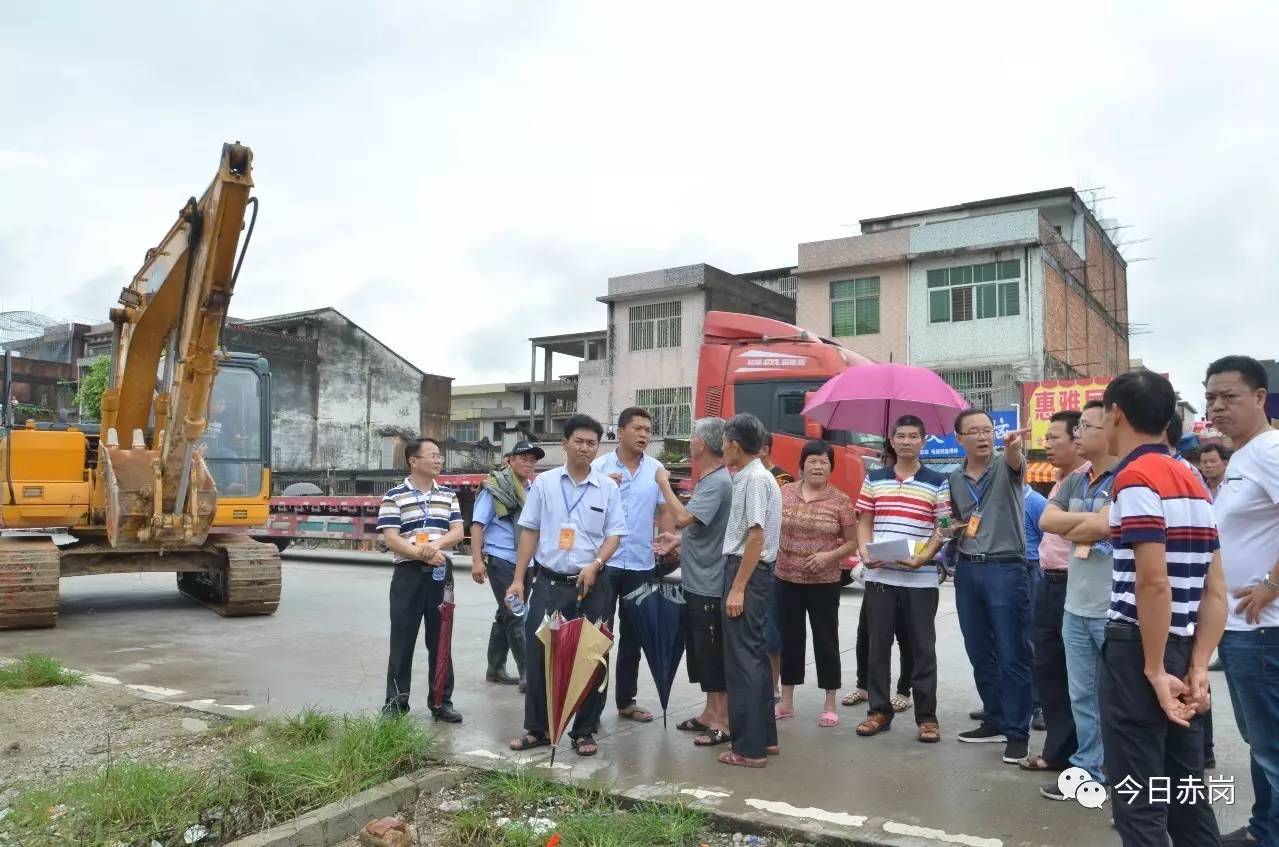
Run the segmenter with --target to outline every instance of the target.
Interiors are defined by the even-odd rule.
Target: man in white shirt
[[[1279,432],[1271,428],[1265,408],[1268,392],[1267,372],[1257,360],[1243,356],[1227,356],[1212,363],[1207,370],[1206,405],[1213,426],[1231,439],[1234,449],[1225,477],[1218,488],[1214,508],[1220,539],[1223,569],[1230,598],[1226,629],[1219,647],[1241,736],[1249,743],[1255,800],[1249,825],[1222,838],[1225,845],[1279,845],[1279,673],[1279,566]]]

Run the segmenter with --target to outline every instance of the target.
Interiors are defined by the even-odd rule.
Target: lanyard
[[[566,520],[570,519],[574,511],[584,498],[589,488],[589,484],[584,484],[583,489],[574,503],[570,507],[568,495],[563,487],[561,481],[561,492],[566,510]],[[560,479],[568,478],[566,475]]]
[[[980,511],[981,499],[987,489],[989,482],[981,486],[975,485],[971,479],[965,473],[964,479],[973,498],[975,511]]]

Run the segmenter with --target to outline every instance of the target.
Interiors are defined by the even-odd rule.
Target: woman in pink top
[[[834,449],[823,441],[815,440],[806,443],[800,456],[801,480],[782,486],[782,532],[776,568],[777,605],[782,639],[781,670],[782,696],[775,713],[778,720],[794,716],[794,686],[804,684],[806,639],[805,622],[806,615],[812,630],[818,685],[825,690],[825,705],[817,723],[823,727],[835,727],[840,721],[835,709],[841,674],[838,638],[841,562],[857,548],[856,517],[852,500],[829,482],[835,459]]]

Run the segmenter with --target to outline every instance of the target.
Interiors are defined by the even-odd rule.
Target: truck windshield
[[[261,384],[258,373],[248,369],[222,366],[216,375],[209,408],[209,422],[204,441],[206,460],[220,496],[241,496],[255,494],[260,490],[264,457],[262,453]]]

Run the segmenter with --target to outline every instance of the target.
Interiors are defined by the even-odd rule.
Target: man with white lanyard
[[[1022,431],[1007,434],[1002,458],[994,454],[994,423],[988,414],[976,408],[959,413],[954,427],[966,456],[963,465],[952,472],[949,483],[957,542],[955,588],[958,617],[985,716],[979,728],[958,734],[962,742],[1005,743],[1003,762],[1014,765],[1027,756],[1032,704],[1032,660],[1029,637],[1030,577],[1027,569],[1024,513]]]
[[[627,530],[617,483],[591,467],[603,430],[599,423],[587,415],[574,415],[564,425],[565,466],[540,474],[528,492],[518,523],[523,529],[518,542],[516,568],[507,599],[517,613],[525,611],[526,677],[524,735],[509,743],[512,750],[520,751],[549,745],[543,646],[535,634],[546,616],[559,612],[566,620],[581,617],[597,622],[606,618],[613,602],[609,581],[601,577],[605,563],[616,551]],[[575,751],[583,757],[598,753],[595,737],[605,701],[605,693],[596,690],[587,697],[577,713],[570,734]],[[534,559],[536,566],[532,592],[523,610],[525,575]]]

